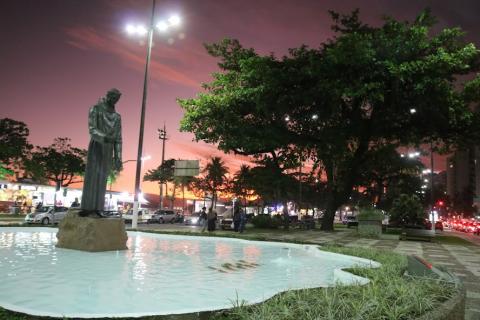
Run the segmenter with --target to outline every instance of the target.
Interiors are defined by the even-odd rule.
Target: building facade
[[[480,148],[476,147],[472,147],[467,149],[458,150],[454,154],[447,158],[447,194],[454,210],[464,214],[478,213],[480,206]]]

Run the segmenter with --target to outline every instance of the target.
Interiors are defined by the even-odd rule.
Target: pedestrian
[[[209,232],[214,231],[215,231],[217,217],[217,213],[211,208],[209,208],[207,216],[208,230]]]
[[[204,232],[207,228],[207,218],[206,207],[202,207],[202,209],[199,217],[200,223],[200,224],[202,227],[201,233],[202,232]]]
[[[241,219],[240,214],[240,209],[238,206],[234,208],[233,218],[234,230],[236,232],[240,231],[239,230],[240,222]]]
[[[71,208],[75,208],[80,207],[80,202],[79,204],[78,198],[74,198],[76,199],[71,203]]]
[[[245,227],[247,220],[247,216],[245,210],[240,210],[240,220],[239,229],[239,233],[243,233],[244,229],[245,231]]]

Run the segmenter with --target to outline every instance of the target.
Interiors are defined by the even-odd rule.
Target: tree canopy
[[[29,130],[26,124],[22,122],[7,118],[0,119],[0,176],[11,175],[13,174],[15,170],[21,169],[24,160],[28,155],[29,151],[32,149],[32,145],[28,142]]]
[[[454,144],[468,136],[478,137],[477,115],[470,106],[479,99],[480,77],[458,83],[458,76],[473,74],[479,70],[479,52],[474,45],[463,41],[463,32],[458,28],[447,28],[433,35],[435,20],[429,11],[424,11],[412,22],[400,22],[387,17],[381,26],[374,27],[360,21],[358,11],[345,15],[331,12],[336,36],[315,49],[303,46],[289,50],[289,55],[278,58],[273,55],[261,56],[252,49],[243,48],[237,40],[228,39],[206,46],[210,55],[219,59],[220,72],[213,73],[213,82],[203,84],[206,91],[191,99],[180,99],[179,103],[186,111],[181,123],[181,130],[195,133],[195,139],[217,144],[221,150],[263,158],[284,153],[283,160],[289,161],[293,158],[304,157],[312,163],[317,176],[326,178],[327,205],[321,229],[332,230],[334,214],[338,207],[347,201],[355,185],[361,183],[363,172],[369,168],[368,163],[384,148],[415,145],[432,141],[444,145]]]
[[[83,149],[76,148],[71,146],[69,138],[56,138],[53,144],[47,147],[41,147],[37,146],[35,151],[32,152],[30,159],[26,161],[26,170],[33,179],[37,181],[48,180],[52,181],[59,187],[66,187],[72,183],[81,181],[79,177],[84,175],[87,151]]]

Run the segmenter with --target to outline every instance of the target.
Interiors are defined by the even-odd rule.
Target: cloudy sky
[[[57,137],[70,137],[74,146],[84,148],[88,147],[87,117],[88,109],[111,87],[119,88],[124,95],[116,107],[123,119],[124,160],[136,158],[146,51],[145,38],[129,36],[124,29],[128,23],[149,23],[152,0],[1,0],[0,5],[0,117],[8,117],[25,122],[31,130],[30,142],[37,145],[48,145]],[[259,53],[282,55],[290,48],[306,44],[315,48],[332,36],[328,14],[330,9],[346,13],[360,7],[362,20],[377,26],[385,14],[401,20],[412,20],[423,8],[430,7],[439,21],[438,28],[460,26],[467,32],[467,40],[478,44],[480,39],[480,26],[477,19],[480,14],[480,0],[434,1],[421,1],[405,0],[392,1],[254,0],[157,0],[155,16],[158,21],[176,13],[183,18],[182,27],[167,34],[154,34],[145,130],[144,153],[152,158],[144,163],[143,172],[159,165],[161,158],[161,143],[157,136],[157,128],[166,124],[169,139],[166,148],[166,158],[198,159],[203,161],[213,155],[222,156],[233,172],[243,163],[249,164],[247,158],[224,155],[213,146],[192,141],[192,134],[178,132],[182,111],[174,99],[192,97],[201,91],[201,82],[209,82],[211,73],[217,71],[216,60],[207,55],[202,44],[216,42],[226,37],[237,38],[245,46],[255,48]],[[125,169],[114,188],[119,191],[133,191],[135,162],[125,163]],[[143,191],[158,192],[155,184],[143,183]],[[437,161],[440,170],[445,164]]]

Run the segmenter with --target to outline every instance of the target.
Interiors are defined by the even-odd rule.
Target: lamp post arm
[[[140,184],[141,166],[141,161],[143,149],[143,142],[144,128],[145,114],[147,94],[148,82],[148,72],[150,61],[152,44],[154,23],[155,0],[153,0],[150,27],[148,33],[148,38],[147,53],[145,69],[143,92],[139,135],[138,151],[137,155],[136,174],[135,183],[134,206],[132,222],[132,228],[136,228],[137,226],[139,203]]]

